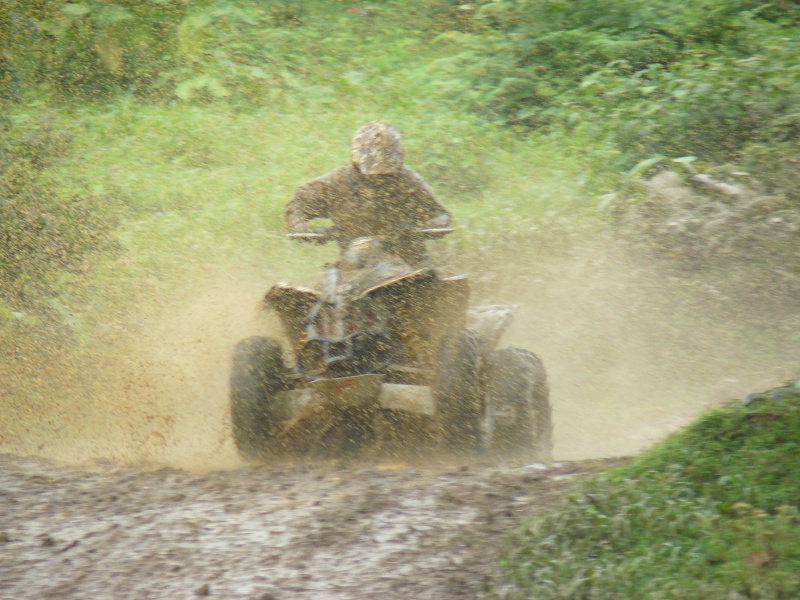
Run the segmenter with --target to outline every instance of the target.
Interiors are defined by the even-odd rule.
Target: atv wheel
[[[542,362],[534,353],[518,348],[505,348],[491,352],[487,367],[487,403],[490,416],[488,420],[493,426],[492,447],[498,454],[531,460],[550,461],[552,445],[552,426],[547,377]]]
[[[475,331],[453,331],[444,337],[440,346],[435,385],[436,400],[444,431],[445,442],[448,448],[458,451],[472,451],[481,449],[484,436],[485,406],[481,389],[480,364],[482,340]]]
[[[234,351],[232,372],[230,378],[230,402],[232,431],[235,444],[241,456],[248,459],[258,458],[266,449],[267,442],[271,436],[274,417],[274,396],[285,387],[284,373],[286,372],[280,345],[271,339],[263,337],[250,337],[239,342]]]

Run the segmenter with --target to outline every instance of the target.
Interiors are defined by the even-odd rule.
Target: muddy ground
[[[234,470],[199,473],[171,469],[151,470],[129,467],[68,468],[38,459],[1,455],[0,460],[0,598],[193,598],[205,596],[236,599],[475,598],[491,584],[503,537],[526,518],[550,509],[580,480],[607,463],[596,461],[513,467],[477,466],[414,468],[404,465],[313,465],[247,466]]]

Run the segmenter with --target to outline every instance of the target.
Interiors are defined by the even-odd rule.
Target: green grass
[[[85,193],[120,222],[114,234],[122,253],[113,257],[123,281],[132,262],[142,269],[131,276],[156,276],[191,271],[198,265],[235,260],[266,266],[279,277],[318,269],[320,253],[306,246],[297,247],[285,241],[282,213],[294,187],[347,161],[349,139],[355,128],[369,118],[388,118],[403,132],[407,147],[407,162],[430,181],[439,197],[452,210],[458,232],[453,244],[477,248],[503,233],[524,232],[546,216],[595,219],[597,195],[585,193],[590,180],[584,176],[586,157],[554,140],[518,140],[498,128],[487,126],[473,118],[429,111],[423,118],[401,110],[385,108],[371,99],[352,95],[337,99],[337,108],[306,106],[302,110],[255,107],[243,112],[224,105],[149,105],[126,97],[111,105],[75,112],[65,111],[56,117],[71,139],[69,151],[41,174],[40,180],[59,197]],[[470,159],[482,172],[470,175]]]
[[[800,391],[800,382],[756,398],[748,405],[740,403],[709,413],[628,464],[607,472],[585,486],[561,510],[529,524],[524,531],[511,540],[504,561],[506,598],[796,598],[800,595]]]

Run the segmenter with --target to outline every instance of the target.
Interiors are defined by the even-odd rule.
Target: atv
[[[494,349],[517,307],[496,305],[468,308],[469,288],[466,276],[442,277],[429,266],[414,266],[387,251],[384,240],[369,237],[356,239],[344,247],[339,262],[326,265],[321,290],[277,282],[264,296],[264,305],[276,312],[292,350],[287,352],[279,342],[266,337],[250,337],[239,342],[234,351],[230,385],[230,404],[233,438],[241,456],[252,461],[280,453],[351,453],[381,442],[384,423],[401,424],[400,439],[405,438],[402,423],[421,422],[428,428],[424,443],[458,453],[487,453],[493,456],[542,461],[550,460],[552,426],[547,377],[541,360],[531,352],[516,348]],[[331,232],[289,234],[292,239],[322,243],[336,238]],[[425,229],[414,233],[422,239],[434,239],[450,233],[451,229]],[[418,441],[404,440],[410,445],[420,445]]]

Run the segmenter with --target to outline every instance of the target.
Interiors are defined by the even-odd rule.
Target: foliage
[[[785,159],[797,156],[797,105],[800,98],[800,39],[797,35],[800,11],[794,3],[764,4],[749,0],[656,0],[648,2],[582,0],[567,3],[560,0],[496,0],[483,3],[474,17],[488,26],[488,31],[447,36],[448,43],[459,45],[463,50],[437,62],[434,69],[443,94],[483,114],[520,129],[559,129],[590,128],[599,137],[610,136],[622,151],[614,168],[627,170],[637,162],[657,154],[673,157],[693,155],[714,163],[733,161],[763,169],[758,175],[775,191],[797,196],[796,168]],[[770,162],[752,157],[756,153],[781,159]]]
[[[800,520],[797,503],[800,492],[796,474],[800,468],[800,381],[709,414],[627,465],[605,474],[589,484],[560,511],[530,524],[511,544],[505,559],[508,586],[506,597],[633,598],[790,598],[800,593]]]
[[[309,3],[245,0],[208,0],[191,3],[180,0],[85,0],[65,3],[61,0],[9,0],[0,5],[0,36],[6,45],[0,57],[0,95],[20,100],[25,92],[43,86],[63,100],[75,95],[101,99],[122,90],[144,96],[176,96],[183,100],[212,100],[231,97],[257,102],[274,100],[281,92],[302,90],[323,98],[335,89],[363,85],[368,77],[364,66],[384,74],[420,49],[415,36],[454,28],[469,30],[473,24],[471,7],[451,0],[437,0],[421,8],[414,2],[391,2],[384,5],[351,3],[337,0]]]
[[[53,0],[5,0],[0,7],[0,36],[4,41],[4,59],[15,83],[15,89],[5,91],[19,98],[25,90],[35,86],[45,86],[54,93],[63,95],[102,98],[121,88],[145,93],[174,59],[174,30],[185,14],[186,4],[178,0],[118,0],[111,2],[88,0],[67,3]]]
[[[6,41],[0,60],[0,97],[20,100],[43,90],[66,101],[75,95],[102,100],[122,90],[141,96],[179,99],[186,102],[280,103],[299,96],[324,105],[336,96],[368,93],[425,110],[432,102],[454,111],[466,106],[519,132],[581,133],[582,137],[610,141],[620,150],[595,169],[624,171],[654,156],[696,156],[706,164],[735,163],[740,170],[753,170],[769,191],[797,200],[800,188],[797,104],[800,100],[800,42],[797,33],[800,10],[790,1],[764,5],[753,0],[654,0],[645,4],[624,0],[607,3],[596,0],[483,0],[469,4],[452,0],[352,3],[336,0],[309,3],[245,0],[209,0],[190,4],[176,0],[85,0],[78,2],[9,0],[0,7],[0,36]],[[433,157],[430,165],[437,176],[466,188],[478,188],[485,177],[476,163],[462,170],[454,160],[443,166]],[[421,67],[433,58],[433,68]]]

